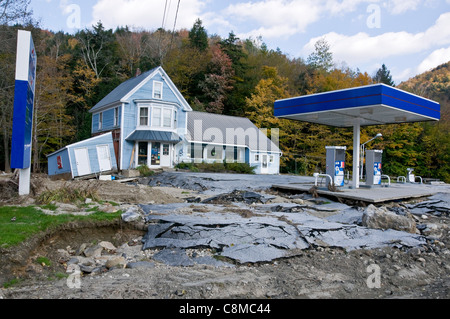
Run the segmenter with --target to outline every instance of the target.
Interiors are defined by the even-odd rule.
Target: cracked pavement
[[[239,264],[265,262],[298,255],[302,250],[319,247],[337,247],[347,251],[387,247],[412,248],[426,244],[426,236],[389,229],[372,229],[358,225],[364,210],[325,199],[314,201],[305,194],[304,204],[281,203],[271,203],[271,197],[264,193],[273,178],[258,177],[265,183],[256,183],[249,176],[209,174],[215,177],[199,174],[182,175],[171,173],[166,180],[159,175],[159,181],[165,180],[170,186],[191,185],[196,189],[200,184],[202,191],[214,196],[199,203],[183,203],[163,205],[140,205],[145,215],[145,221],[149,223],[147,235],[142,240],[144,250],[159,248],[173,250],[202,248],[211,249],[217,259],[232,261]],[[238,190],[250,192],[252,199],[258,198],[255,192],[260,192],[262,201],[245,202],[246,195],[238,194]],[[249,211],[248,216],[244,217],[238,213],[234,213],[232,209]],[[315,212],[324,212],[327,217],[317,217]],[[217,198],[221,200],[219,204],[212,204]],[[189,183],[191,177],[195,182]]]

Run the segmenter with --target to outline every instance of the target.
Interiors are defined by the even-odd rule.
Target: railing
[[[318,178],[321,177],[325,177],[330,179],[331,186],[332,185],[334,185],[334,182],[331,176],[327,174],[323,174],[315,173],[313,175],[315,178],[315,186],[318,186]]]
[[[411,175],[407,177],[409,177],[409,182],[412,183],[416,183],[416,179],[420,179],[420,184],[423,184],[423,180],[421,176],[417,176]],[[397,183],[401,183],[405,184],[407,182],[407,178],[404,176],[398,176],[397,179]],[[415,178],[413,182],[411,177]]]
[[[383,180],[383,178],[388,180],[388,182],[387,186],[389,187],[391,185],[391,181],[390,176],[386,175],[381,175],[381,180]]]
[[[406,177],[404,176],[398,176],[397,179],[397,183],[406,183]]]

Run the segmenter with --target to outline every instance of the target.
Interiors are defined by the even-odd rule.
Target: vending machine
[[[382,167],[382,158],[383,150],[367,150],[366,153],[366,185],[372,186],[373,185],[381,185]]]
[[[330,175],[333,179],[335,186],[340,187],[344,186],[345,157],[346,155],[346,147],[338,146],[326,146],[326,174]],[[327,178],[327,188],[330,181]]]

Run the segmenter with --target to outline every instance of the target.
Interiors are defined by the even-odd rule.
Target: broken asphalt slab
[[[325,199],[321,199],[316,202],[309,200],[307,205],[288,203],[269,204],[270,197],[257,193],[270,188],[279,181],[301,184],[310,183],[311,179],[294,176],[270,176],[230,174],[192,173],[166,172],[151,178],[147,183],[151,186],[168,186],[194,190],[214,196],[196,204],[187,203],[164,205],[141,205],[147,223],[151,223],[148,227],[148,233],[143,239],[143,249],[181,250],[181,252],[173,253],[172,257],[179,256],[179,262],[187,261],[183,258],[184,250],[202,248],[211,249],[217,257],[225,257],[240,263],[252,263],[272,261],[276,259],[293,256],[303,250],[318,247],[338,247],[348,251],[359,249],[381,248],[386,246],[411,248],[426,245],[426,237],[390,229],[385,230],[362,227],[360,223],[364,210]],[[249,210],[253,213],[245,217],[232,212],[225,214],[222,206],[230,203]],[[445,206],[447,193],[430,199],[429,205]],[[424,205],[412,208],[423,209]],[[297,201],[302,202],[303,197]]]
[[[324,247],[339,247],[348,251],[365,248],[375,248],[388,246],[399,247],[416,247],[426,244],[426,239],[422,236],[399,231],[370,229],[356,225],[343,224],[316,217],[304,212],[289,213],[285,212],[274,212],[269,215],[261,215],[245,218],[235,214],[223,214],[211,212],[186,215],[156,215],[150,214],[146,216],[147,222],[152,222],[148,227],[148,233],[143,239],[143,250],[159,248],[174,249],[186,249],[205,248],[214,250],[216,256],[226,257],[240,263],[252,263],[272,261],[281,258],[290,257],[302,250],[317,246]],[[152,205],[146,205],[143,210],[149,209]]]
[[[172,249],[168,248],[162,250],[154,255],[153,258],[154,260],[162,262],[170,266],[180,266],[187,267],[197,265],[206,265],[218,267],[234,267],[234,265],[217,260],[210,256],[189,256],[184,249],[176,248]]]
[[[424,201],[419,203],[407,205],[406,207],[409,208],[411,213],[415,215],[432,214],[438,216],[443,215],[450,216],[450,193],[439,193],[429,197],[426,201]]]

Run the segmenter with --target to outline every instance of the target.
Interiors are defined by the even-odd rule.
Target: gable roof
[[[116,104],[126,103],[129,98],[139,89],[149,81],[159,72],[166,81],[166,83],[176,96],[179,100],[181,105],[185,110],[190,111],[192,110],[190,106],[184,98],[170,78],[161,66],[153,69],[143,73],[136,77],[130,79],[124,82],[118,86],[92,108],[89,112],[93,113],[107,107],[112,106]]]
[[[230,116],[203,112],[197,112],[193,111],[188,113],[187,131],[186,138],[189,142],[219,144],[248,147],[251,151],[264,151],[281,153],[280,149],[259,129],[247,118]]]

